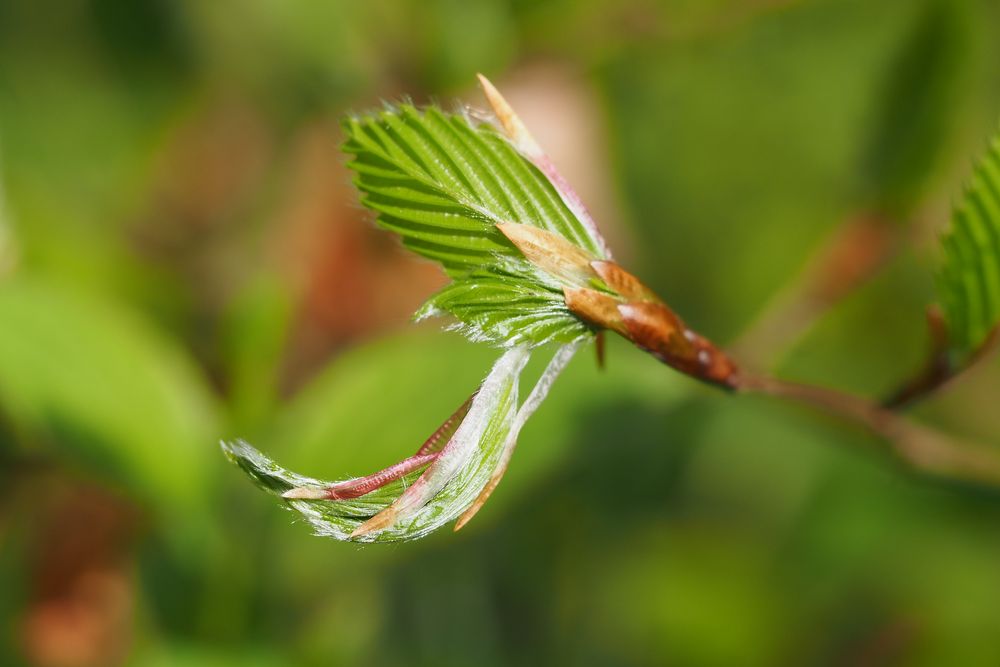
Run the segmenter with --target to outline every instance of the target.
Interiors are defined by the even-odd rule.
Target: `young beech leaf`
[[[227,456],[264,489],[281,498],[287,507],[303,515],[317,535],[364,542],[390,542],[416,539],[463,515],[463,525],[499,482],[507,466],[521,427],[547,394],[549,387],[575,352],[577,346],[562,346],[558,351],[522,407],[518,407],[518,379],[531,354],[526,346],[516,346],[503,353],[472,398],[439,428],[414,455],[370,476],[335,482],[314,479],[288,471],[243,441],[222,444]]]
[[[417,317],[447,313],[458,319],[458,329],[474,340],[508,346],[524,344],[538,345],[552,341],[567,343],[591,336],[591,330],[565,307],[559,277],[548,275],[526,256],[505,233],[523,226],[539,229],[565,249],[570,249],[575,261],[609,258],[604,241],[581,203],[496,91],[486,83],[487,93],[502,122],[502,128],[458,114],[448,114],[432,106],[421,110],[406,104],[366,116],[348,118],[344,123],[344,150],[353,156],[348,165],[357,173],[355,183],[363,193],[362,203],[376,212],[379,225],[399,234],[406,248],[440,263],[453,282],[424,305]]]
[[[963,197],[954,209],[950,227],[942,239],[944,262],[938,277],[938,291],[949,333],[949,341],[957,362],[961,363],[982,346],[1000,321],[1000,132],[993,139],[984,157],[977,166]]]
[[[436,108],[392,107],[371,116],[351,118],[344,122],[345,144],[365,205],[377,212],[380,226],[399,233],[406,248],[440,263],[453,281],[424,305],[416,317],[450,313],[468,337],[507,348],[475,394],[411,456],[366,477],[328,483],[289,472],[243,442],[223,445],[227,455],[257,482],[304,516],[318,534],[344,540],[397,541],[417,538],[456,518],[458,529],[477,513],[501,480],[511,458],[520,429],[545,398],[552,383],[582,343],[599,330],[613,329],[673,368],[724,387],[735,387],[736,369],[726,355],[691,330],[651,290],[613,261],[602,237],[581,202],[496,89],[481,79],[500,126],[473,122],[465,115],[448,115]],[[523,405],[518,407],[518,379],[532,348],[551,341],[563,343]]]

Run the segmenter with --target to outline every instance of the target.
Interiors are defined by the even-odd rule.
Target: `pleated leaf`
[[[993,139],[984,159],[978,165],[962,199],[954,210],[950,227],[942,239],[945,258],[938,279],[938,289],[954,353],[960,358],[966,357],[982,346],[1000,319],[1000,134]]]
[[[602,244],[574,214],[560,190],[494,126],[488,123],[475,124],[462,114],[447,114],[434,107],[423,109],[403,104],[372,115],[346,119],[344,150],[353,156],[348,165],[357,173],[355,184],[363,192],[362,203],[376,212],[379,226],[398,233],[406,248],[441,265],[454,282],[425,305],[420,315],[449,313],[459,319],[460,329],[475,339],[507,346],[526,343],[536,345],[556,340],[566,342],[587,336],[591,331],[562,304],[560,289],[542,276],[495,226],[511,222],[534,226],[559,236],[597,258],[603,258]],[[515,297],[509,300],[501,298],[502,293]]]
[[[568,315],[562,291],[548,290],[535,279],[503,273],[473,272],[463,279],[453,282],[433,297],[416,315],[419,320],[445,311],[455,316],[459,323],[454,327],[472,341],[547,342],[571,343],[590,333],[573,314]]]

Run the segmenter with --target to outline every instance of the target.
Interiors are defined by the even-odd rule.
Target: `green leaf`
[[[299,512],[312,527],[316,534],[342,540],[351,539],[354,532],[372,518],[390,510],[393,518],[381,529],[353,539],[369,542],[397,541],[417,539],[456,518],[473,502],[490,479],[500,459],[518,407],[518,379],[530,355],[525,347],[515,347],[502,355],[481,385],[468,413],[436,459],[423,470],[415,471],[357,498],[346,500],[283,499],[289,509]],[[260,487],[278,496],[295,488],[327,488],[335,483],[307,477],[286,470],[246,443],[239,441],[234,443],[223,443],[223,448],[229,458],[247,473]]]
[[[568,314],[562,291],[540,288],[538,283],[512,274],[497,272],[473,272],[461,280],[455,281],[436,294],[416,315],[419,320],[445,311],[453,315],[460,321],[454,328],[473,341],[550,342],[571,343],[590,333],[575,316]]]
[[[105,474],[154,506],[187,512],[198,510],[205,501],[211,444],[215,437],[215,406],[204,382],[187,357],[138,318],[114,304],[59,286],[16,277],[0,285],[0,412],[15,430],[21,448],[59,446],[86,469]]]
[[[358,173],[357,184],[366,194],[362,202],[380,213],[379,224],[398,233],[413,251],[441,262],[453,277],[481,267],[481,262],[496,253],[518,258],[519,254],[492,225],[503,222],[527,223],[557,234],[598,256],[601,250],[546,177],[489,123],[474,126],[462,115],[446,114],[433,106],[421,111],[408,104],[372,116],[348,118],[343,125],[348,138],[343,150],[356,156],[349,164]]]
[[[334,471],[355,477],[391,464],[418,442],[418,436],[429,433],[469,394],[497,353],[481,345],[463,344],[452,336],[411,328],[395,336],[364,344],[337,357],[285,406],[274,429],[259,444],[294,470]],[[573,431],[581,416],[620,403],[660,406],[681,400],[686,384],[675,374],[667,373],[624,341],[613,338],[608,341],[613,362],[600,371],[587,354],[569,366],[543,407],[525,428],[529,441],[519,448],[501,494],[493,496],[492,505],[511,496],[510,487],[519,479],[539,479],[572,456],[575,449]],[[538,376],[544,350],[535,353],[524,378]]]
[[[456,343],[453,337],[421,330],[409,330],[403,334],[365,344],[338,357],[286,406],[277,425],[262,439],[263,448],[292,470],[331,471],[347,477],[360,476],[385,467],[412,451],[422,435],[430,433],[480,379],[475,369],[487,367],[494,352],[482,346]],[[524,445],[519,447],[499,490],[489,498],[490,509],[477,518],[474,527],[504,515],[498,509],[516,502],[528,488],[548,483],[555,472],[579,451],[580,416],[615,410],[622,405],[638,405],[657,410],[685,399],[687,386],[620,341],[621,347],[608,369],[598,370],[589,358],[565,368],[566,377],[524,429]],[[338,554],[304,550],[302,545],[288,552],[288,566],[299,571],[316,571]],[[329,483],[281,470],[285,478],[265,481],[274,496],[296,486]],[[277,471],[275,462],[240,446],[244,467]],[[536,353],[521,378],[541,377],[542,354]],[[296,512],[283,498],[277,502]],[[383,497],[380,506],[387,506],[391,499]],[[342,533],[354,528],[344,524]]]
[[[452,313],[461,322],[460,329],[473,338],[503,345],[540,344],[555,340],[567,342],[587,336],[591,331],[563,305],[560,287],[531,264],[495,226],[507,221],[534,226],[562,237],[597,258],[604,258],[601,244],[573,212],[561,192],[532,161],[522,155],[500,131],[488,123],[472,124],[465,116],[445,113],[434,107],[421,110],[406,104],[369,116],[346,119],[344,150],[354,156],[349,165],[358,173],[355,182],[364,195],[361,202],[378,213],[378,224],[399,234],[405,247],[442,265],[454,283],[429,301],[420,314]],[[516,295],[515,301],[503,302],[500,294]],[[489,315],[482,309],[489,303]]]
[[[942,239],[945,258],[938,279],[938,290],[949,332],[951,346],[958,357],[966,357],[981,347],[1000,320],[1000,133],[993,138],[985,156],[975,169],[972,179],[962,199],[954,210],[950,228]]]

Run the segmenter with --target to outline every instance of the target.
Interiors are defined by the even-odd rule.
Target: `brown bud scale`
[[[564,297],[568,308],[581,319],[599,328],[614,330],[664,363],[688,375],[713,384],[732,389],[738,385],[738,369],[732,359],[707,339],[687,328],[684,322],[646,286],[615,262],[600,260],[591,262],[591,267],[610,289],[618,293],[618,297],[587,288],[564,288]]]

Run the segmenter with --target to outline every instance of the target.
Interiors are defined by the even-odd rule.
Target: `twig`
[[[943,385],[953,374],[953,368],[948,353],[948,335],[946,323],[939,307],[933,305],[927,309],[927,321],[931,342],[928,357],[922,370],[913,378],[906,381],[883,402],[883,406],[890,409],[900,409],[921,397],[927,395]]]
[[[960,365],[955,366],[949,358],[947,331],[940,310],[932,307],[928,312],[928,321],[931,331],[932,344],[928,360],[920,373],[906,382],[883,402],[884,407],[895,410],[903,408],[938,391],[951,384],[973,367],[987,359],[994,351],[1000,338],[1000,327],[995,328],[975,352]]]
[[[886,408],[859,397],[830,389],[779,380],[767,377],[749,376],[741,379],[738,392],[757,393],[784,398],[807,404],[834,415],[859,423],[883,439],[891,448],[891,452],[898,460],[915,470],[928,474],[994,486],[1000,486],[1000,450],[979,444],[962,441],[933,429],[914,423]]]

